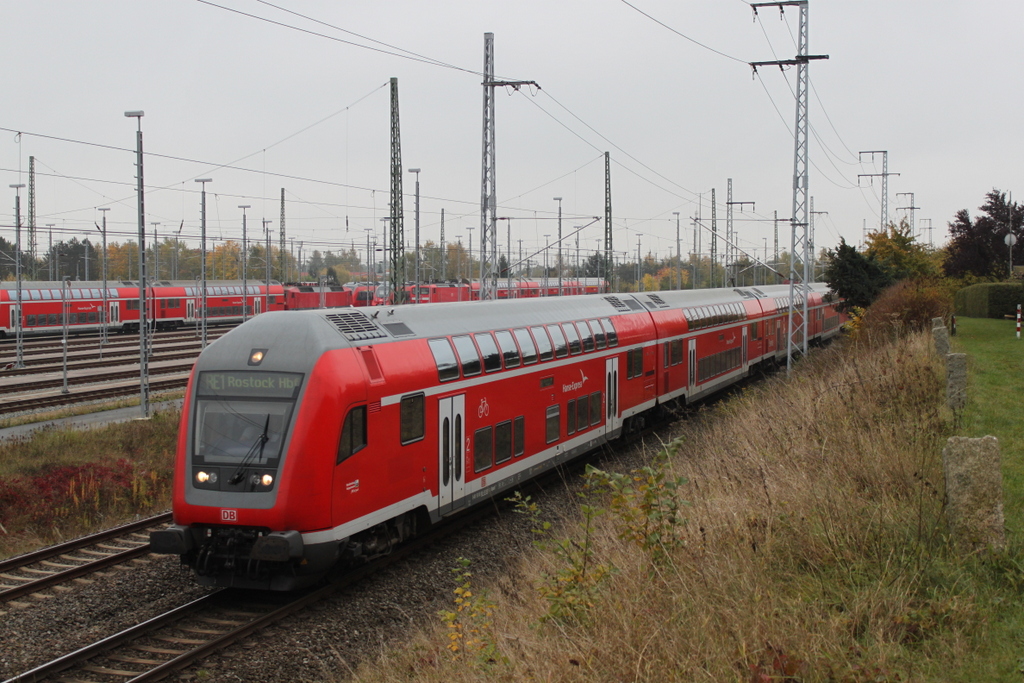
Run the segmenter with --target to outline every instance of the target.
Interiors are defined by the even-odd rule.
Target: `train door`
[[[15,303],[12,303],[9,308],[10,314],[10,323],[9,328],[13,334],[18,326],[18,310],[19,306]]]
[[[109,302],[109,323],[112,325],[120,325],[120,312],[119,301],[115,300]]]
[[[617,355],[606,359],[606,386],[605,390],[606,398],[606,433],[610,434],[619,430],[621,426],[621,419],[619,411],[619,359]]]
[[[196,302],[192,299],[186,299],[186,307],[185,322],[193,322],[195,319]]]
[[[254,305],[253,310],[253,314],[258,316],[261,312],[262,299],[258,297],[254,297],[253,302]]]
[[[692,338],[688,340],[688,382],[689,392],[695,391],[696,381],[697,360],[696,353],[696,338]]]
[[[439,495],[439,514],[444,515],[461,507],[464,501],[465,482],[464,475],[464,457],[467,438],[464,434],[465,406],[465,394],[439,399],[438,421]]]

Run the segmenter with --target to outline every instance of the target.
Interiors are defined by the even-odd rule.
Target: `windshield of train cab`
[[[199,373],[193,431],[193,459],[195,464],[242,464],[276,466],[281,454],[287,430],[303,378],[301,373],[246,371],[207,371]]]

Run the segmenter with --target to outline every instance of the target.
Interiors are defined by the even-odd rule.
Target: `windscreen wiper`
[[[269,441],[268,433],[270,416],[268,412],[263,431],[257,438],[244,457],[235,472],[229,480],[229,484],[236,485],[242,481],[245,475],[245,469],[252,461],[257,454],[262,462],[265,444]]]

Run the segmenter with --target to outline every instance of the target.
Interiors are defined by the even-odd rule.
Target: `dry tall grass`
[[[877,681],[942,680],[968,657],[982,632],[972,585],[958,558],[948,556],[943,527],[940,452],[950,426],[942,407],[943,369],[926,336],[919,335],[882,347],[835,345],[800,363],[791,380],[778,376],[679,426],[677,437],[666,447],[667,463],[661,485],[647,473],[635,478],[629,519],[659,523],[676,494],[688,502],[679,509],[684,521],[663,537],[623,532],[626,515],[614,512],[615,502],[592,488],[587,499],[589,527],[576,519],[543,534],[570,543],[547,542],[515,570],[515,591],[463,584],[458,597],[466,608],[450,612],[420,634],[412,645],[363,666],[354,678],[363,682],[424,681]],[[612,570],[591,584],[579,573]],[[674,491],[663,483],[682,476],[689,482]],[[565,603],[574,586],[579,589],[575,606]],[[452,631],[472,634],[471,638],[451,638]]]

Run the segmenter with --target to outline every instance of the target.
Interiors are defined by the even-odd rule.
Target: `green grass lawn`
[[[962,431],[963,436],[977,437],[992,435],[999,438],[1003,467],[1006,524],[1012,542],[1020,543],[1024,536],[1024,463],[1024,339],[1017,340],[1014,321],[989,319],[959,318],[958,333],[953,339],[954,350],[968,354],[970,401],[965,413]]]
[[[999,439],[1002,462],[1005,520],[1009,550],[1005,557],[1012,564],[1024,543],[1024,430],[1021,419],[1024,408],[1024,339],[1017,339],[1014,320],[959,318],[957,336],[953,338],[953,350],[968,354],[969,401],[961,431],[964,436],[977,437],[992,435]],[[984,652],[979,652],[973,675],[974,680],[995,680],[1020,681],[1024,678],[1024,601],[1012,593],[1020,594],[1021,586],[1016,589],[1003,594],[1007,600],[1002,609],[994,608],[991,614],[991,638]],[[1020,577],[1024,571],[1017,566],[1005,575]]]

